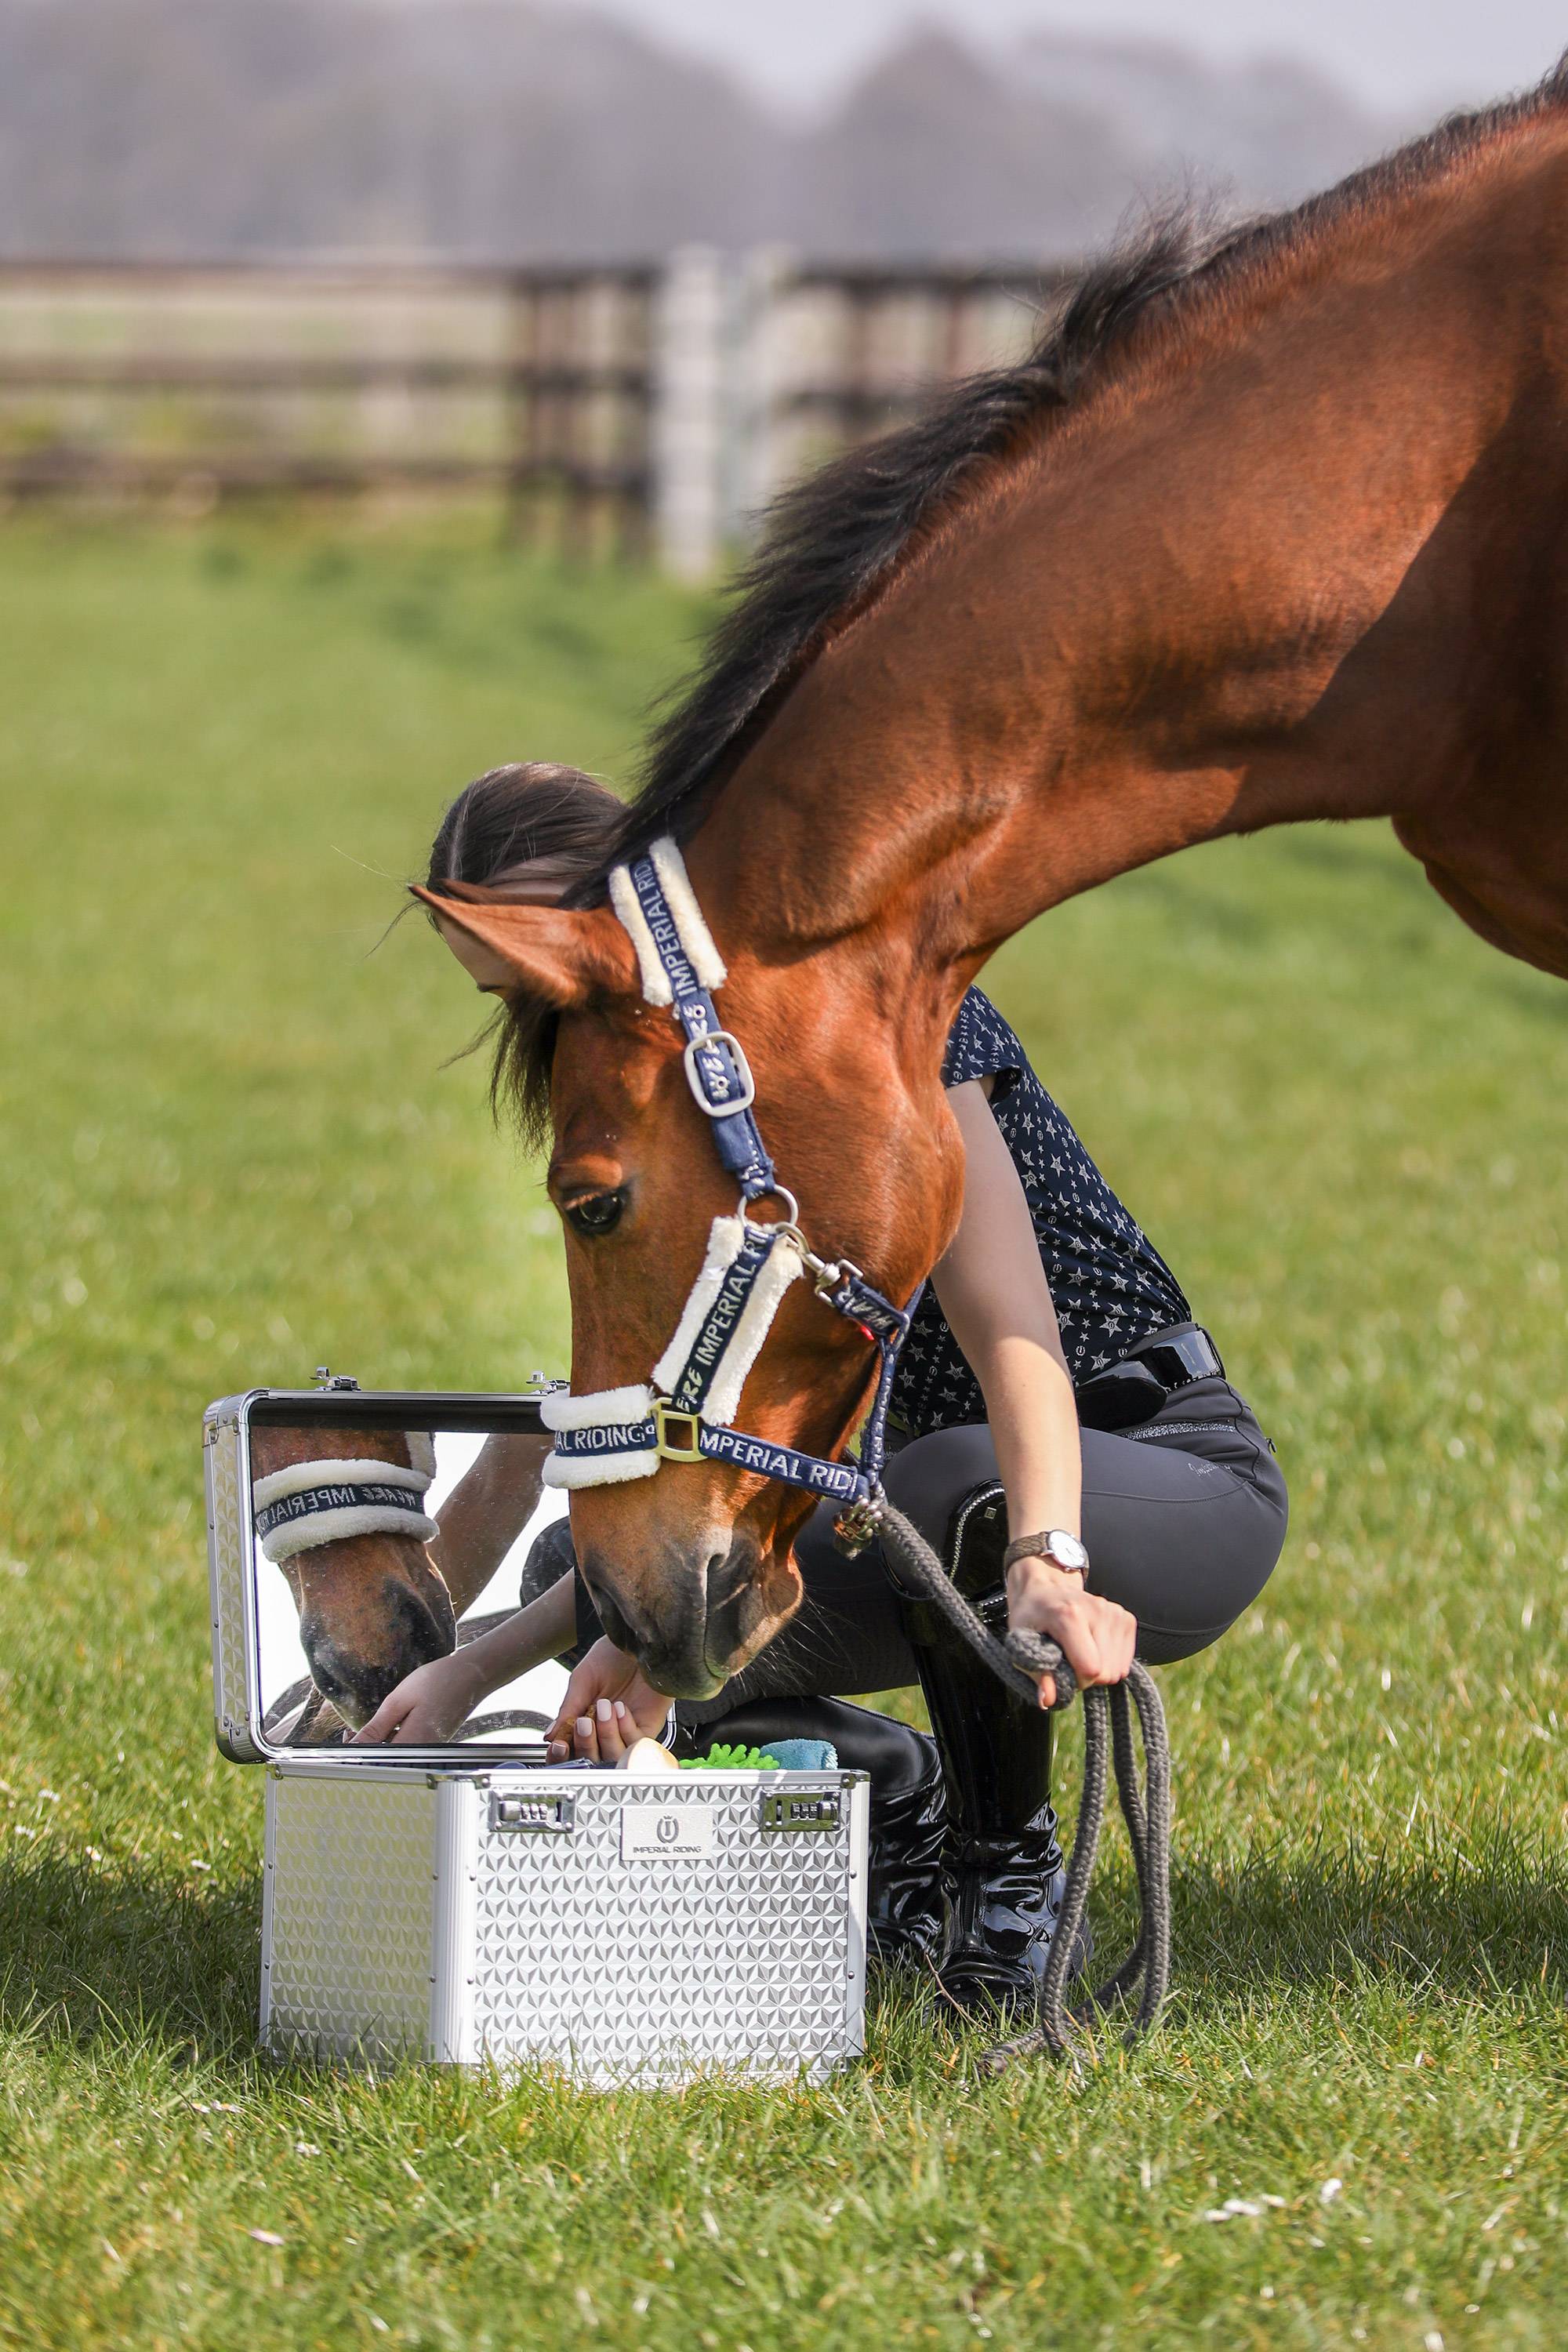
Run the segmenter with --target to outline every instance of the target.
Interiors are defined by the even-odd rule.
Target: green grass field
[[[1560,2345],[1568,2305],[1568,2068],[1564,2068],[1568,992],[1469,939],[1379,830],[1314,831],[1188,855],[1052,916],[1000,958],[991,982],[1085,1137],[1174,1263],[1271,1432],[1294,1486],[1294,1528],[1272,1587],[1218,1651],[1163,1677],[1177,1756],[1176,1996],[1158,2042],[1074,2081],[1046,2068],[981,2084],[971,2049],[884,2005],[865,2063],[824,2090],[588,2097],[549,2084],[277,2071],[254,2056],[262,1787],[212,1748],[198,1420],[211,1395],[332,1364],[372,1384],[506,1386],[565,1357],[564,1286],[537,1175],[489,1129],[479,1063],[458,1061],[474,1006],[419,922],[377,943],[446,793],[500,757],[552,754],[626,774],[646,698],[682,663],[710,608],[652,583],[509,560],[462,527],[216,523],[188,535],[5,523],[0,532],[0,740],[5,809],[0,1311],[0,2342],[15,2346],[512,2347],[573,2341],[761,2352],[868,2344]],[[1098,1907],[1108,1943],[1128,1916],[1121,1847]]]

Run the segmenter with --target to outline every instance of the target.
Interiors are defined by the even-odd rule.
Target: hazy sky
[[[1402,112],[1489,96],[1536,79],[1568,45],[1568,10],[1553,0],[593,0],[593,5],[740,70],[783,100],[808,102],[834,87],[911,21],[945,25],[978,39],[1003,39],[1032,26],[1107,34],[1131,31],[1180,40],[1230,60],[1281,50],[1315,61],[1372,102]]]

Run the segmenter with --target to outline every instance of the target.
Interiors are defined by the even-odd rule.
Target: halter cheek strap
[[[667,837],[655,843],[647,856],[612,870],[608,885],[612,908],[627,931],[637,953],[645,1003],[671,1008],[687,1038],[684,1057],[687,1078],[699,1107],[709,1118],[721,1163],[740,1181],[743,1202],[753,1202],[774,1190],[774,1169],[752,1111],[755,1088],[740,1043],[721,1025],[711,992],[722,986],[728,974],[694,895],[678,846]]]
[[[685,1074],[724,1167],[741,1184],[739,1210],[713,1221],[704,1258],[672,1338],[647,1382],[576,1397],[558,1391],[543,1400],[541,1415],[556,1438],[542,1472],[546,1485],[568,1490],[654,1475],[663,1462],[718,1461],[840,1501],[847,1510],[840,1532],[858,1545],[868,1538],[879,1503],[886,1414],[898,1359],[915,1306],[899,1309],[847,1261],[829,1263],[812,1251],[796,1224],[794,1197],[782,1188],[753,1114],[754,1086],[741,1043],[721,1024],[713,995],[727,975],[673,839],[666,838],[609,877],[610,904],[634,943],[646,1003],[669,1008],[685,1034]],[[812,1276],[815,1295],[857,1326],[879,1352],[879,1381],[858,1460],[830,1461],[732,1428],[744,1382],[790,1286],[804,1274]],[[771,1194],[786,1204],[786,1222],[755,1223],[748,1211]]]

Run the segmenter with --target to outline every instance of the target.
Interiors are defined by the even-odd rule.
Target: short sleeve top
[[[1121,1360],[1136,1341],[1164,1327],[1193,1319],[1190,1306],[1169,1266],[1100,1175],[1068,1120],[1037,1079],[1015,1033],[979,989],[968,991],[950,1034],[942,1074],[948,1087],[989,1076],[994,1078],[990,1108],[1023,1182],[1071,1375],[1079,1382]],[[986,1419],[983,1393],[928,1285],[901,1354],[890,1405],[896,1423],[914,1434]]]

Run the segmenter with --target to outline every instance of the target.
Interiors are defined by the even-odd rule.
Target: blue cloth
[[[1193,1311],[1168,1265],[1097,1170],[1070,1123],[1037,1077],[1014,1031],[981,992],[969,990],[949,1035],[942,1075],[946,1087],[990,1076],[996,1079],[990,1105],[1024,1188],[1058,1318],[1068,1370],[1079,1382],[1121,1360],[1136,1341],[1166,1326],[1193,1320]],[[942,1427],[983,1423],[986,1417],[983,1393],[929,1286],[915,1314],[892,1389],[891,1415],[898,1426],[917,1436]]]
[[[838,1761],[835,1747],[826,1740],[800,1738],[768,1741],[764,1752],[773,1757],[784,1769],[793,1770],[816,1770],[837,1769]]]

